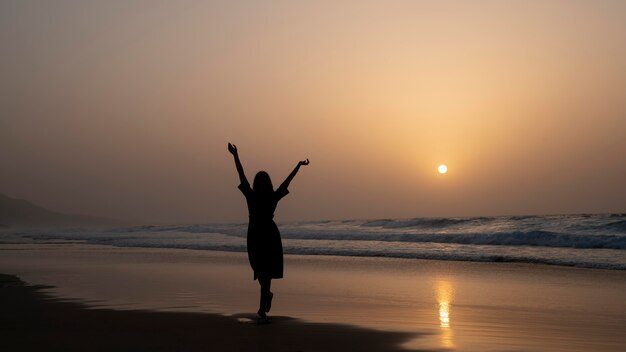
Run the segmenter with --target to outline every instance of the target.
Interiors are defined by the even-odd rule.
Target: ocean
[[[443,260],[490,262],[517,262],[616,270],[626,270],[626,214],[582,214],[576,215],[477,217],[390,219],[312,221],[278,223],[281,232],[285,254],[407,258]],[[83,243],[124,247],[167,248],[246,252],[247,223],[225,224],[161,225],[132,226],[103,230],[74,229],[70,230],[3,230],[0,244]]]

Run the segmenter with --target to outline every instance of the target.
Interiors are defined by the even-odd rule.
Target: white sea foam
[[[388,257],[449,260],[537,263],[609,269],[626,270],[626,214],[608,215],[540,216],[525,217],[435,218],[325,221],[311,221],[280,224],[285,253],[295,254]],[[50,242],[71,241],[127,247],[149,247],[231,251],[246,251],[246,240],[247,224],[198,224],[200,225],[143,226],[102,231],[34,231],[5,233],[0,239],[0,243]]]

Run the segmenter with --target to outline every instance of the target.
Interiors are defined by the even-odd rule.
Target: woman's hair
[[[264,194],[271,193],[274,191],[271,179],[268,173],[264,171],[261,171],[256,174],[253,184],[253,189],[255,192]]]

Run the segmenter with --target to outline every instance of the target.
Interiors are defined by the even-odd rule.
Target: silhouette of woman
[[[273,295],[270,290],[272,279],[279,279],[283,277],[283,255],[282,244],[279,230],[273,219],[274,214],[278,201],[289,193],[288,186],[299,170],[301,166],[309,164],[309,160],[300,161],[294,169],[280,186],[274,191],[270,177],[267,172],[261,171],[256,174],[252,189],[246,177],[238,155],[237,147],[229,142],[228,151],[233,155],[240,182],[239,188],[246,199],[249,215],[249,222],[247,236],[247,248],[249,261],[254,273],[254,279],[260,283],[260,305],[258,313],[262,320],[267,321],[266,313],[270,311]]]

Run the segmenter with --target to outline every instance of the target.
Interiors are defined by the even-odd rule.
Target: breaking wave
[[[383,257],[494,262],[511,262],[534,263],[608,269],[626,270],[626,214],[590,215],[453,218],[434,218],[312,221],[284,223],[280,225],[285,254]],[[99,231],[32,231],[8,233],[4,232],[0,238],[0,243],[64,243],[73,242],[124,247],[172,248],[246,252],[247,223],[233,224],[206,224],[162,226],[150,225]]]

